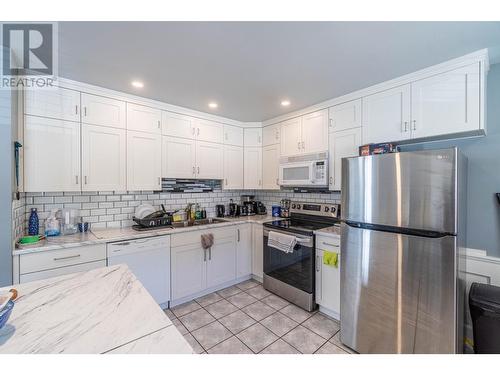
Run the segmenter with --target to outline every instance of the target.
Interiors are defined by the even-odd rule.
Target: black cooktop
[[[334,225],[340,221],[335,219],[321,220],[315,220],[299,218],[290,218],[286,219],[282,219],[276,220],[262,224],[266,227],[279,229],[290,232],[298,233],[302,233],[308,235],[312,235],[314,231]]]

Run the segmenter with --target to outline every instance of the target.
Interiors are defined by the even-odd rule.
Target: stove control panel
[[[290,207],[292,213],[308,214],[312,215],[332,217],[336,218],[340,218],[340,204],[322,204],[318,203],[298,202],[292,202]]]

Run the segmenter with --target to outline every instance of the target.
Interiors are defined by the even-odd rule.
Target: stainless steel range
[[[338,204],[322,204],[302,202],[292,202],[290,206],[290,218],[278,220],[264,224],[263,247],[263,261],[264,269],[263,284],[264,288],[309,311],[315,310],[316,306],[314,293],[315,287],[315,242],[314,231],[323,228],[331,226],[339,222],[340,208]],[[269,238],[271,231],[295,237],[293,250],[287,252],[279,249],[269,244]]]

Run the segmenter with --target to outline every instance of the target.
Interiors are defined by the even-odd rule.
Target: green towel
[[[324,250],[323,253],[323,264],[330,266],[335,266],[333,267],[338,268],[338,253],[332,252],[331,252]]]

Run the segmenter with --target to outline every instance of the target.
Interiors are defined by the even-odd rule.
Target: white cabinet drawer
[[[78,264],[92,262],[106,259],[106,247],[103,243],[102,245],[93,245],[49,251],[37,253],[24,254],[20,256],[20,275],[24,274],[34,272],[75,265]]]
[[[318,249],[336,252],[340,252],[340,236],[336,238],[328,236],[317,236],[316,239],[316,248]]]
[[[229,226],[229,227],[213,229],[214,228],[207,228],[203,230],[199,230],[176,234],[171,235],[171,248],[191,244],[198,243],[201,249],[201,234],[209,233],[213,233],[214,237],[214,243],[218,240],[223,238],[232,237],[236,237],[236,226]]]
[[[106,265],[106,260],[100,260],[92,262],[67,266],[54,269],[47,270],[25,274],[20,275],[20,283],[22,283],[45,279],[74,273],[87,271],[98,268],[105,267]]]

